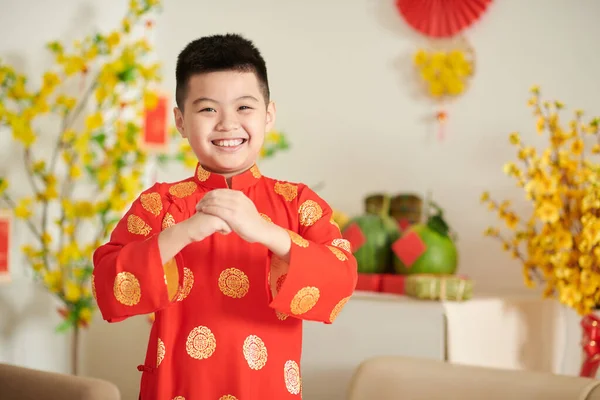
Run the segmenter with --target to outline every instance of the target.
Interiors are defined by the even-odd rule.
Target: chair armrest
[[[114,384],[100,379],[61,374],[0,363],[0,399],[5,400],[60,400],[64,399],[73,400],[121,400],[120,392]]]

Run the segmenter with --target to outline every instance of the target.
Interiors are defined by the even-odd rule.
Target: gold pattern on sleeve
[[[119,272],[115,278],[113,292],[117,301],[122,304],[128,306],[133,306],[139,303],[141,296],[141,289],[139,281],[132,273],[126,272]]]
[[[173,216],[169,213],[167,212],[164,217],[162,221],[162,230],[166,230],[168,228],[172,226],[176,223]]]
[[[262,175],[257,165],[255,163],[250,170],[251,174],[252,172],[253,177],[257,179],[261,178]]]
[[[95,277],[93,273],[91,276],[91,289],[93,297],[97,303],[97,297],[95,283]]]
[[[312,200],[305,200],[300,206],[298,212],[301,225],[306,227],[314,225],[318,220],[322,217],[323,213],[322,209],[318,203]]]
[[[165,356],[166,352],[166,350],[164,342],[159,338],[158,337],[157,354],[157,368],[159,367]]]
[[[243,298],[247,293],[250,285],[248,277],[243,271],[235,268],[229,268],[222,271],[219,277],[218,282],[219,288],[224,295],[234,298]]]
[[[333,218],[334,217],[331,217],[330,222],[333,225],[339,230],[340,230],[340,228],[338,224]]]
[[[282,321],[286,320],[288,317],[288,315],[277,310],[275,312],[278,319]]]
[[[268,356],[267,349],[262,339],[255,335],[249,335],[245,340],[243,346],[243,354],[250,368],[254,370],[260,370],[266,365]]]
[[[181,182],[174,185],[169,188],[169,193],[174,196],[180,198],[184,198],[189,196],[195,192],[197,188],[197,184],[192,181],[187,181],[185,182]]]
[[[295,315],[300,315],[305,313],[309,311],[316,305],[318,301],[320,296],[320,292],[318,288],[314,287],[304,287],[298,291],[294,297],[291,302],[291,312]]]
[[[287,183],[277,182],[274,187],[275,192],[280,195],[283,196],[286,201],[291,201],[297,197],[298,192],[298,188],[295,184]]]
[[[189,334],[186,343],[186,350],[189,356],[198,360],[206,359],[212,356],[216,348],[216,340],[214,335],[208,327],[204,326],[197,326]]]
[[[161,197],[159,193],[154,192],[152,193],[148,193],[140,195],[140,201],[144,209],[154,215],[158,216],[162,210],[163,206]]]
[[[329,319],[331,323],[333,323],[343,308],[350,299],[350,295],[349,297],[344,298],[337,303],[330,314],[330,315]]]
[[[284,378],[286,387],[289,393],[296,395],[300,393],[301,387],[301,383],[300,370],[298,364],[292,360],[287,360],[284,366]]]
[[[340,248],[350,253],[352,252],[351,247],[351,245],[349,241],[345,239],[339,238],[337,238],[332,241],[332,245],[336,247]]]
[[[346,255],[343,251],[336,247],[332,246],[327,246],[330,250],[337,258],[337,259],[341,261],[345,261],[347,260],[347,256]]]
[[[199,181],[204,182],[210,177],[210,172],[206,170],[202,167],[199,164],[198,166],[197,173],[197,177]]]
[[[152,228],[140,217],[133,214],[129,214],[127,221],[127,227],[129,232],[133,234],[139,235],[146,236],[151,232]]]
[[[260,213],[260,216],[266,221],[270,223],[272,223],[272,219],[270,217],[263,213]]]
[[[300,235],[298,233],[288,230],[288,233],[292,242],[297,245],[301,247],[305,248],[309,246],[309,242]]]
[[[194,276],[191,270],[187,268],[184,268],[184,272],[183,285],[184,286],[180,287],[179,292],[177,297],[177,301],[183,301],[190,293],[192,289],[194,282]]]
[[[237,400],[237,398],[235,396],[231,395],[225,395],[218,399],[221,400]]]

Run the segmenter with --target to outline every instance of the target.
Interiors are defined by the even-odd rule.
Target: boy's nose
[[[219,131],[225,132],[235,130],[240,127],[239,126],[239,122],[234,118],[224,118],[219,121],[216,128]]]

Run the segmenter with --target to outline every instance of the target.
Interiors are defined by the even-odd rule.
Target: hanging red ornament
[[[396,6],[400,14],[412,28],[427,36],[437,38],[446,38],[454,36],[469,27],[480,18],[487,9],[492,0],[396,0]]]

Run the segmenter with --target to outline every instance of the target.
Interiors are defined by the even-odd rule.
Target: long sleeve
[[[357,262],[351,251],[349,242],[343,239],[339,229],[332,219],[332,210],[329,205],[308,187],[302,186],[298,194],[297,208],[298,228],[297,232],[288,230],[292,241],[289,266],[285,275],[277,278],[277,289],[270,306],[280,313],[302,319],[330,323],[334,321],[354,291],[357,281]]]
[[[181,283],[182,274],[179,267],[182,263],[179,254],[163,266],[158,243],[158,237],[162,228],[168,226],[173,218],[168,212],[169,203],[161,191],[161,184],[156,184],[139,196],[116,226],[108,242],[97,249],[93,256],[94,271],[92,277],[92,289],[103,318],[109,322],[118,322],[135,315],[149,314],[168,306],[176,295]]]

